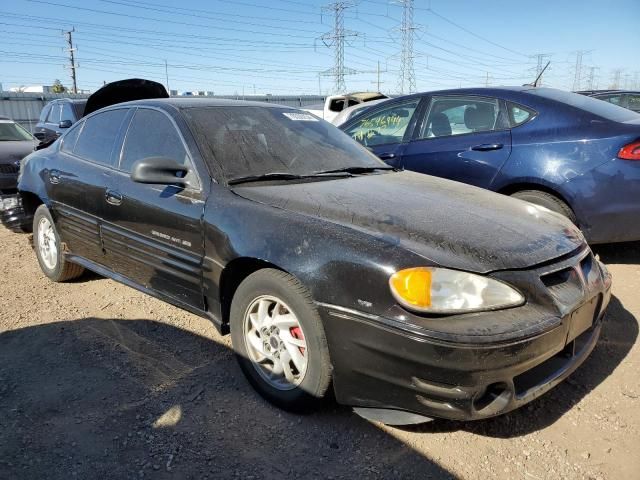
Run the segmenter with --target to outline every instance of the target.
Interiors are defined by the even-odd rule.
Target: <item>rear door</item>
[[[164,111],[143,107],[136,110],[130,123],[121,150],[118,170],[106,194],[103,239],[107,263],[113,270],[140,285],[172,298],[176,301],[203,310],[204,304],[201,281],[201,271],[204,252],[202,222],[205,195],[202,191],[200,176],[195,170],[189,150],[174,120]],[[136,161],[155,157],[166,157],[190,167],[186,177],[190,185],[185,188],[168,185],[152,185],[133,182],[130,177],[131,168]]]
[[[382,106],[374,108],[358,116],[356,121],[346,125],[343,130],[354,139],[369,149],[385,162],[393,166],[399,166],[404,149],[415,124],[416,112],[421,99],[413,96],[413,98],[392,102],[385,102]]]
[[[59,232],[72,253],[86,258],[97,263],[103,264],[103,253],[100,230],[106,191],[117,157],[115,149],[116,140],[122,129],[130,109],[123,108],[105,111],[92,116],[74,125],[62,139],[58,159],[47,172],[47,183]]]
[[[494,178],[511,153],[511,138],[508,119],[502,101],[496,98],[473,96],[450,95],[452,96],[433,96],[422,118],[418,124],[412,139],[405,148],[402,157],[401,166],[409,170],[454,180],[485,188],[489,188]]]

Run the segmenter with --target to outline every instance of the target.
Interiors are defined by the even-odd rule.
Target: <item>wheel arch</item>
[[[565,203],[572,212],[580,225],[581,223],[581,212],[576,210],[571,199],[556,189],[546,184],[525,181],[521,182],[511,183],[495,191],[504,195],[510,196],[517,192],[529,190],[537,190],[546,193],[555,197],[559,200]]]
[[[252,257],[239,257],[230,261],[222,271],[219,284],[219,293],[221,313],[221,329],[224,334],[229,333],[229,323],[232,299],[237,289],[244,279],[259,270],[270,268],[290,273],[277,265],[261,259]]]
[[[575,212],[570,199],[556,189],[545,184],[522,181],[524,182],[511,183],[502,187],[496,191],[501,194],[509,196],[517,192],[528,190],[538,190],[554,196],[565,203]]]

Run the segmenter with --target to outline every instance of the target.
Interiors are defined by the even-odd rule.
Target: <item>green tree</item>
[[[63,86],[60,80],[58,79],[56,79],[53,84],[52,89],[53,92],[56,93],[63,93],[67,91],[67,88]]]

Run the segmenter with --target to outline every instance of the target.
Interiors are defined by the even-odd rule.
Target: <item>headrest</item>
[[[469,106],[465,109],[464,118],[465,126],[469,129],[476,131],[490,130],[493,128],[495,119],[494,106],[490,104],[482,103],[478,103],[473,106]]]
[[[452,131],[449,119],[445,114],[441,112],[433,116],[431,121],[430,128],[432,133],[435,137],[444,136],[448,136],[452,134]]]

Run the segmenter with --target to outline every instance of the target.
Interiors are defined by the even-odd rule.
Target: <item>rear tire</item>
[[[79,277],[84,272],[84,268],[67,260],[64,254],[61,242],[51,214],[45,205],[40,205],[37,209],[34,215],[33,226],[33,240],[35,252],[41,269],[46,276],[51,280],[55,282],[64,282]]]
[[[326,338],[319,314],[308,290],[293,276],[275,269],[262,269],[248,276],[239,286],[232,300],[230,316],[231,336],[235,354],[241,368],[251,385],[268,401],[283,409],[296,412],[313,410],[321,404],[331,382],[331,366]]]
[[[546,208],[552,211],[560,214],[566,217],[575,224],[577,224],[577,220],[575,215],[571,208],[563,201],[554,195],[540,190],[523,190],[512,194],[511,196]]]

